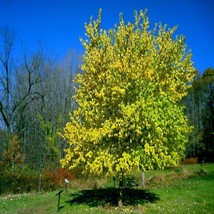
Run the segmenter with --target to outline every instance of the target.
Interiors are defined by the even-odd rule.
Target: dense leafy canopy
[[[84,171],[96,174],[105,174],[124,173],[134,170],[143,170],[155,168],[162,168],[177,164],[182,156],[187,142],[187,135],[190,130],[180,101],[185,95],[195,73],[191,59],[191,53],[186,51],[184,36],[174,37],[176,27],[169,29],[165,26],[157,25],[150,31],[149,21],[146,12],[135,13],[135,23],[125,23],[121,14],[119,25],[107,31],[100,28],[101,22],[101,11],[99,11],[98,20],[90,20],[90,23],[85,25],[87,38],[82,41],[85,51],[82,67],[83,73],[76,76],[78,87],[74,97],[78,105],[77,109],[71,114],[70,119],[65,128],[63,136],[69,142],[65,157],[61,161],[62,166],[72,168],[83,167]]]

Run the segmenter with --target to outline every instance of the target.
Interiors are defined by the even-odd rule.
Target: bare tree
[[[29,57],[25,52],[22,63],[18,64],[18,63],[15,64],[13,60],[13,50],[15,43],[15,35],[14,31],[8,28],[1,29],[0,40],[0,96],[0,126],[4,134],[4,138],[0,143],[2,143],[0,154],[1,159],[4,151],[6,150],[13,135],[21,136],[24,129],[31,124],[26,122],[25,118],[27,117],[27,107],[33,104],[35,105],[37,101],[43,99],[43,94],[38,85],[43,81],[43,55],[41,51],[38,51]]]
[[[35,61],[39,62],[39,67],[29,66],[29,61],[22,66],[17,78],[19,83],[16,90],[19,95],[17,99],[19,102],[19,113],[17,117],[18,130],[22,137],[22,142],[25,151],[27,152],[26,159],[31,166],[41,169],[49,165],[53,167],[59,165],[59,160],[63,155],[66,144],[59,138],[58,133],[65,125],[69,117],[69,112],[71,112],[75,105],[72,96],[74,92],[73,79],[74,75],[79,71],[80,58],[72,52],[64,59],[62,63],[59,63],[55,60],[43,56]],[[31,94],[26,93],[31,85]],[[30,57],[31,61],[36,65],[34,58]],[[28,95],[22,101],[23,94]],[[35,67],[34,72],[29,68],[33,68]],[[37,54],[35,59],[38,59]],[[31,73],[35,75],[30,76]]]
[[[11,103],[12,96],[11,92],[11,88],[12,80],[11,76],[13,72],[13,68],[11,62],[11,60],[12,50],[14,46],[15,36],[15,32],[7,27],[1,29],[0,34],[1,38],[0,55],[0,107],[0,111],[2,118],[2,122],[4,123],[0,125],[4,126],[7,130],[9,132],[11,132],[12,127],[11,126],[11,119],[12,115],[11,108],[12,108]]]
[[[15,133],[19,138],[21,146],[25,155],[25,162],[32,168],[39,169],[39,172],[46,167],[59,165],[59,160],[63,155],[66,145],[60,137],[59,139],[58,132],[64,127],[68,120],[69,114],[75,106],[75,102],[72,98],[74,91],[73,79],[76,73],[80,72],[79,68],[81,57],[73,51],[69,52],[60,64],[57,60],[47,57],[44,51],[40,49],[31,53],[24,51],[19,61],[13,60],[14,54],[13,50],[15,43],[15,32],[8,28],[4,28],[1,32],[0,37],[0,130],[3,136],[7,136],[3,147],[1,147],[0,156],[0,160],[3,156],[3,153],[9,145],[10,140]],[[0,138],[0,143],[3,141]]]

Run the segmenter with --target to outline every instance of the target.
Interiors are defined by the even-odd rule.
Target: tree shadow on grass
[[[119,189],[113,188],[108,188],[104,189],[88,190],[84,190],[80,191],[78,194],[70,194],[71,200],[65,201],[71,205],[78,204],[85,204],[92,207],[101,206],[111,205],[112,206],[117,206],[118,204],[118,199]],[[136,189],[124,189],[123,192],[123,205],[125,206],[132,205],[130,206],[141,205],[149,202],[153,203],[160,199],[157,195],[146,190]]]

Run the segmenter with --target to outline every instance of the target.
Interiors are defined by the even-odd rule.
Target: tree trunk
[[[119,187],[119,191],[118,202],[118,207],[122,207],[123,205],[123,187],[121,187],[120,189]]]
[[[145,172],[142,172],[141,177],[141,186],[144,186],[145,184]]]
[[[119,188],[118,201],[118,205],[119,207],[123,206],[123,194],[124,180],[124,176],[122,172],[122,175],[119,181]]]
[[[39,194],[41,191],[41,186],[42,178],[42,174],[40,173],[39,177],[38,190]]]
[[[13,160],[10,162],[12,163],[11,166],[11,173],[14,174],[14,172],[15,164]]]

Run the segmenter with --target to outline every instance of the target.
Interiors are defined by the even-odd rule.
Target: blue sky
[[[123,12],[125,21],[133,21],[134,10],[139,10],[147,8],[151,27],[156,23],[160,22],[171,27],[178,25],[178,29],[175,34],[183,34],[186,38],[187,47],[192,50],[194,65],[202,73],[208,67],[214,68],[214,1],[212,0],[89,0],[39,0],[0,0],[0,28],[7,25],[16,31],[16,42],[22,46],[26,46],[32,49],[40,41],[52,54],[60,59],[69,51],[73,49],[80,53],[85,52],[79,40],[80,36],[84,37],[84,23],[89,21],[91,16],[96,17],[100,7],[103,11],[101,28],[108,29],[114,26],[119,21],[119,13]]]

